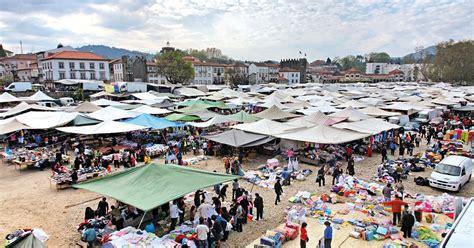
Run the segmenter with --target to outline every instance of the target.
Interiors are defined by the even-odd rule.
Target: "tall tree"
[[[157,55],[157,72],[165,77],[170,83],[175,84],[187,84],[194,76],[194,70],[192,66],[191,62],[186,61],[183,59],[184,53],[180,51],[168,51],[161,54]]]
[[[363,72],[365,72],[366,66],[364,61],[364,57],[361,55],[353,56],[355,55],[350,55],[342,58],[338,57],[333,58],[333,63],[334,63],[338,66],[340,70],[347,70],[353,68],[355,68]]]
[[[328,57],[325,63],[327,65],[331,65],[332,63],[331,59]]]
[[[465,82],[474,82],[474,44],[474,40],[470,40],[455,42],[452,40],[445,42],[443,42],[437,45],[437,52],[429,71],[431,80],[456,83]]]
[[[391,58],[389,54],[385,52],[373,52],[366,56],[369,63],[389,63],[391,60]]]

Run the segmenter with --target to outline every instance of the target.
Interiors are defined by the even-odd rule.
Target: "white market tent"
[[[34,104],[29,104],[25,102],[22,102],[17,105],[6,112],[2,113],[0,113],[0,117],[6,118],[11,116],[15,116],[19,114],[30,110],[47,111],[54,111],[56,110],[48,107],[47,107]]]
[[[203,128],[208,127],[219,124],[224,123],[233,122],[225,117],[226,116],[220,115],[218,115],[213,117],[207,121],[203,122],[187,122],[186,124],[191,126]]]
[[[359,101],[353,100],[349,100],[351,101],[348,101],[344,103],[337,106],[339,108],[348,108],[346,107],[358,108],[356,109],[367,107],[368,105]]]
[[[86,101],[69,110],[69,112],[74,112],[87,113],[91,113],[101,109],[102,108],[90,102]]]
[[[156,108],[145,105],[143,106],[139,107],[132,110],[132,111],[141,113],[145,113],[153,115],[167,114],[172,112],[166,109],[160,108]]]
[[[60,112],[40,112],[32,111],[16,116],[15,119],[24,124],[35,129],[47,129],[56,127],[64,125],[70,122],[77,117],[78,113]]]
[[[289,118],[298,117],[298,115],[287,112],[282,110],[276,106],[272,106],[272,107],[254,115],[255,116],[259,118],[273,120],[284,119]]]
[[[191,97],[206,96],[207,94],[197,89],[191,88],[183,88],[185,87],[177,89],[176,90],[178,94],[179,95],[187,97]]]
[[[365,114],[351,107],[348,107],[343,110],[329,115],[331,117],[340,117],[347,118],[349,122],[350,121],[358,121],[367,119],[370,117]]]
[[[401,115],[400,113],[396,112],[392,112],[386,111],[376,107],[368,107],[366,108],[360,109],[359,111],[367,115],[374,117],[389,117],[394,116]]]
[[[371,118],[372,119],[361,120],[363,121],[352,122],[348,122],[340,123],[333,125],[333,127],[341,129],[348,129],[357,132],[363,133],[367,133],[373,135],[381,133],[381,132],[400,128],[400,126],[379,119]]]
[[[54,101],[55,99],[47,95],[41,91],[39,91],[37,92],[31,96],[27,98],[26,99],[26,100],[31,102],[44,101]]]
[[[380,107],[382,109],[392,110],[397,111],[402,111],[409,115],[416,113],[426,107],[418,107],[413,104],[401,102],[397,102],[393,104]]]
[[[28,129],[32,129],[32,128],[20,122],[14,117],[9,119],[6,122],[2,122],[2,124],[0,124],[0,135],[9,134],[7,133],[15,132],[21,130]]]
[[[82,134],[85,135],[101,134],[122,133],[145,129],[148,128],[143,126],[121,122],[111,121],[113,120],[108,120],[95,125],[81,126],[77,126],[65,127],[57,128],[57,130],[68,133]]]
[[[7,92],[4,92],[4,93],[0,95],[0,103],[2,103],[17,102],[21,101],[20,99],[12,95]]]
[[[89,117],[100,120],[104,121],[111,120],[115,120],[131,118],[138,116],[141,113],[130,111],[120,109],[110,106],[103,108],[92,113],[88,115]]]
[[[269,109],[275,106],[276,107],[280,109],[286,108],[285,107],[279,100],[275,98],[272,98],[267,101],[267,100],[263,103],[257,105],[260,107],[268,108]]]
[[[263,119],[257,122],[240,124],[232,126],[233,128],[248,132],[267,135],[272,136],[276,136],[274,135],[279,134],[292,131],[293,130],[301,129],[301,127],[292,125],[290,124],[282,123],[266,119]]]
[[[102,99],[99,99],[91,102],[94,104],[98,106],[121,106],[128,105],[123,103],[122,103],[106,99],[100,98]]]
[[[339,110],[332,106],[328,105],[323,105],[321,106],[312,107],[305,109],[301,109],[297,111],[306,115],[310,115],[317,112],[330,113],[338,112]]]
[[[319,125],[314,127],[297,131],[285,133],[274,135],[279,138],[297,141],[308,142],[319,144],[336,144],[345,143],[365,138],[371,135],[370,134],[351,131],[336,128],[329,126]]]
[[[165,96],[157,96],[148,92],[139,92],[141,93],[136,93],[132,94],[132,96],[140,100],[160,100],[169,99],[169,97]]]
[[[436,104],[440,105],[444,105],[448,106],[457,104],[457,103],[447,99],[443,97],[439,97],[435,99],[430,102]]]

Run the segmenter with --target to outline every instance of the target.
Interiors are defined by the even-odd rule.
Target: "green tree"
[[[332,63],[331,59],[328,57],[325,63],[327,65],[331,65]]]
[[[337,65],[340,70],[348,70],[352,68],[355,68],[365,73],[366,65],[364,61],[364,57],[361,55],[353,56],[355,55],[350,55],[342,58],[338,57],[333,58],[333,62]]]
[[[5,75],[1,77],[0,78],[0,86],[4,86],[8,84],[13,82],[13,76],[11,75]]]
[[[389,54],[385,52],[374,52],[367,55],[367,58],[368,62],[373,63],[389,63],[391,60],[391,58]]]
[[[170,51],[157,55],[157,62],[156,60],[157,68],[157,72],[165,77],[170,83],[175,84],[187,84],[194,76],[194,70],[192,66],[191,62],[186,61],[183,59],[184,53],[180,51]]]
[[[474,40],[470,40],[455,42],[451,40],[446,42],[443,42],[437,45],[437,51],[429,70],[429,78],[435,81],[441,81],[454,83],[469,82],[472,84],[474,81]]]
[[[3,48],[1,49],[0,50],[0,58],[6,57],[7,55]]]

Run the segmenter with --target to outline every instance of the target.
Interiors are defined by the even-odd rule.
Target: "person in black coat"
[[[355,174],[354,161],[352,157],[349,157],[348,161],[347,170],[347,171],[350,176],[354,176]]]
[[[385,145],[383,145],[381,149],[382,163],[383,163],[388,160],[387,153],[387,149]]]
[[[278,205],[278,202],[281,202],[280,197],[280,196],[283,192],[282,186],[280,180],[281,179],[277,179],[277,181],[274,186],[274,189],[276,194],[275,205]]]
[[[196,207],[197,209],[201,203],[201,199],[200,197],[202,193],[202,191],[201,190],[197,190],[194,195],[194,204]]]
[[[263,199],[258,193],[255,194],[254,207],[256,208],[257,214],[256,219],[257,221],[261,219],[263,219],[263,210],[264,206]]]
[[[244,195],[241,201],[240,202],[241,205],[244,211],[244,214],[245,218],[243,218],[243,224],[247,224],[247,217],[249,209],[249,202],[246,196]]]
[[[411,238],[411,235],[412,229],[415,223],[415,218],[411,212],[412,211],[406,210],[403,215],[402,218],[401,222],[402,222],[401,230],[403,233],[403,237],[406,238]]]

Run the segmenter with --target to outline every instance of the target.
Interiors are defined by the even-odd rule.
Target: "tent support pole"
[[[144,219],[146,214],[147,214],[147,212],[146,210],[143,214],[143,215],[137,227],[139,230],[140,228],[140,227]]]

